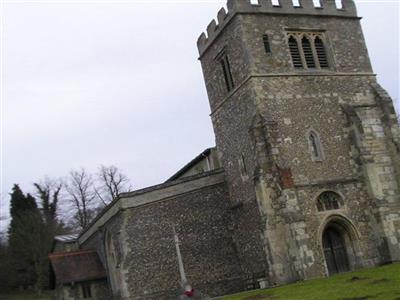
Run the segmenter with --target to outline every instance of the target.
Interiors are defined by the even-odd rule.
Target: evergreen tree
[[[30,195],[25,196],[20,188],[18,184],[14,184],[13,188],[12,189],[10,207],[10,212],[11,218],[13,218],[18,215],[25,211],[31,211],[37,209],[37,205],[35,199]]]
[[[14,185],[11,195],[10,210],[11,220],[9,230],[9,248],[11,256],[10,259],[13,267],[11,276],[12,280],[11,284],[15,287],[19,286],[26,287],[31,286],[36,284],[39,278],[37,276],[40,257],[39,252],[41,247],[44,224],[34,197],[29,194],[25,196],[18,185]]]
[[[6,236],[5,232],[0,232],[0,291],[5,292],[7,292],[10,288],[10,271],[11,269],[9,248],[6,240]]]

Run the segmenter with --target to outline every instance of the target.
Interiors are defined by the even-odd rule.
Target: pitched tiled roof
[[[54,253],[49,255],[49,258],[56,277],[56,284],[64,284],[105,278],[107,277],[106,272],[98,256],[97,252],[93,251],[76,251],[74,252],[70,252]]]

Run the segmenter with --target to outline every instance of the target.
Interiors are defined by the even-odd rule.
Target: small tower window
[[[292,59],[293,65],[296,68],[303,68],[303,64],[299,49],[298,43],[295,37],[291,36],[290,36],[288,41],[289,43],[289,47]]]
[[[319,136],[314,130],[310,130],[308,134],[308,141],[312,159],[314,161],[319,161],[323,160],[324,157],[322,147]]]
[[[263,35],[263,40],[264,48],[266,53],[269,54],[271,53],[271,49],[270,45],[269,36],[267,35]]]
[[[228,58],[226,54],[223,54],[221,58],[220,57],[220,62],[221,64],[224,77],[228,93],[229,92],[234,88],[234,83],[230,67],[230,64]]]
[[[326,191],[328,192],[324,192],[320,195],[319,196],[317,200],[317,207],[318,211],[336,210],[343,206],[343,201],[341,197],[341,196],[334,192]]]
[[[325,47],[321,38],[317,36],[315,39],[315,47],[319,63],[321,69],[322,68],[329,68],[327,56],[326,54]]]
[[[304,57],[308,68],[315,68],[316,66],[314,59],[313,51],[309,40],[305,35],[302,39],[302,45]]]
[[[319,151],[317,141],[317,137],[312,133],[311,133],[309,138],[310,140],[312,151],[313,151],[313,155],[317,157],[318,155],[319,157]]]
[[[248,172],[247,168],[244,154],[242,153],[239,159],[239,168],[241,177],[243,181],[247,180],[248,178]]]

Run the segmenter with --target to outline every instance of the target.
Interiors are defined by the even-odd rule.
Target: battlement
[[[214,19],[207,27],[207,35],[203,32],[198,39],[197,43],[199,52],[201,56],[212,42],[219,34],[222,30],[236,14],[241,13],[247,14],[250,13],[275,14],[286,14],[307,15],[326,16],[349,17],[357,17],[356,7],[353,0],[341,0],[341,5],[340,7],[335,4],[340,1],[330,0],[321,0],[317,1],[309,0],[228,0],[227,4],[228,12],[223,8],[220,9],[217,16],[218,23]],[[315,5],[316,1],[320,5]]]

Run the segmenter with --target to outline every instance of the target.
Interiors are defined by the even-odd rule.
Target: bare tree
[[[103,203],[105,205],[109,204],[113,200],[118,197],[121,193],[130,191],[131,187],[128,177],[121,172],[116,166],[105,166],[101,165],[99,169],[97,176],[97,182],[96,193],[99,198]]]
[[[78,170],[74,170],[70,171],[69,175],[65,182],[65,187],[67,194],[68,199],[73,209],[75,214],[74,216],[78,224],[81,228],[85,228],[90,222],[93,218],[95,209],[97,208],[99,203],[98,199],[96,195],[94,184],[92,177],[84,168]]]

